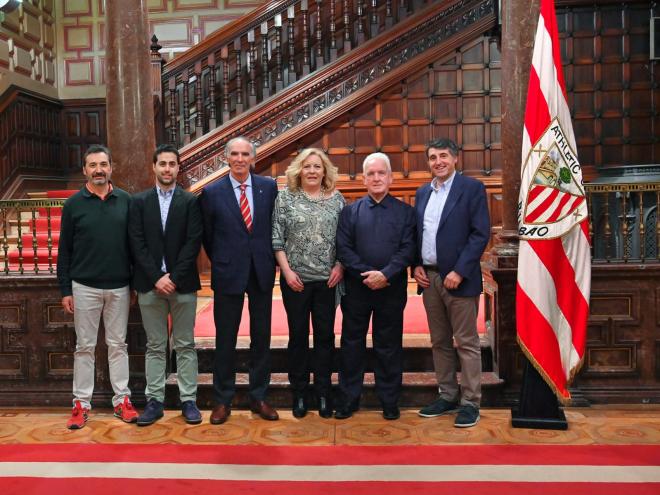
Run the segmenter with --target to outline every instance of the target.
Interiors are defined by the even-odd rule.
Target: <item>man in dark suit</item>
[[[145,426],[153,423],[162,417],[165,392],[166,353],[168,337],[168,315],[172,317],[172,340],[177,362],[177,375],[183,416],[188,424],[199,424],[202,418],[196,403],[198,364],[194,340],[194,328],[197,298],[196,291],[200,289],[197,261],[202,235],[202,223],[197,197],[177,186],[176,179],[179,169],[179,151],[171,145],[159,145],[153,154],[153,169],[156,180],[156,186],[135,195],[132,200],[129,218],[129,238],[134,261],[133,287],[138,291],[138,299],[147,338],[147,348],[145,358],[146,387],[145,394],[148,401],[144,411],[137,419],[138,426]]]
[[[202,190],[201,204],[204,227],[203,245],[212,265],[212,287],[214,291],[214,317],[216,329],[216,349],[213,379],[216,404],[209,419],[212,424],[222,424],[228,419],[235,390],[235,351],[245,294],[249,300],[251,351],[249,379],[250,409],[266,420],[278,420],[278,414],[265,400],[270,378],[270,349],[272,294],[275,275],[275,262],[272,246],[272,216],[277,190],[275,180],[250,173],[256,158],[255,146],[246,138],[238,137],[229,141],[225,148],[230,170],[228,175]]]
[[[402,381],[402,349],[403,313],[407,300],[408,267],[413,264],[415,257],[415,221],[413,208],[388,194],[393,178],[389,158],[384,153],[373,153],[365,158],[363,165],[364,180],[368,195],[345,207],[341,214],[337,231],[337,255],[345,269],[344,277],[346,294],[342,298],[341,306],[343,315],[339,385],[344,399],[335,412],[336,419],[346,419],[358,410],[366,362],[366,339],[370,320],[373,316],[373,345],[375,357],[374,369],[376,382],[376,392],[381,402],[384,419],[397,420],[400,415],[398,404]]]
[[[481,392],[481,365],[480,346],[476,323],[479,300],[482,289],[480,258],[489,240],[490,224],[484,185],[478,180],[456,173],[458,146],[451,139],[440,139],[427,145],[428,164],[434,177],[431,183],[420,187],[416,194],[415,206],[417,222],[418,265],[414,270],[414,277],[423,292],[423,300],[427,315],[431,336],[434,365],[440,393],[438,400],[418,411],[420,416],[433,417],[458,411],[455,427],[469,427],[478,423]],[[455,354],[452,340],[455,340],[461,365],[461,389],[457,384]]]

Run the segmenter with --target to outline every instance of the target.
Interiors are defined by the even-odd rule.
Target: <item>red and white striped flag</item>
[[[566,95],[562,69],[554,4],[554,0],[542,0],[536,34],[529,83],[523,136],[521,182],[518,210],[520,244],[516,304],[518,341],[526,355],[561,401],[566,402],[570,397],[568,386],[581,365],[584,353],[589,306],[591,266],[587,208],[580,166],[577,159],[576,146]]]

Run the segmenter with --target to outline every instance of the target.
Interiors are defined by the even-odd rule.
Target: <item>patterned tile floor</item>
[[[415,410],[403,410],[401,419],[396,421],[384,421],[379,411],[361,411],[348,420],[323,419],[313,412],[301,420],[293,418],[290,411],[280,411],[281,420],[270,423],[257,418],[247,411],[233,410],[228,422],[218,427],[208,424],[209,411],[203,411],[204,422],[196,426],[186,425],[178,411],[167,411],[163,419],[148,428],[120,423],[109,410],[92,410],[86,428],[72,432],[64,427],[70,410],[62,408],[34,408],[22,409],[0,408],[0,442],[13,444],[86,442],[103,443],[146,443],[288,445],[431,445],[464,444],[561,444],[565,445],[622,444],[660,444],[660,405],[634,405],[565,409],[570,428],[566,431],[515,429],[510,426],[510,411],[505,409],[485,409],[481,411],[481,422],[473,428],[461,429],[453,428],[453,416],[428,419],[418,417]]]

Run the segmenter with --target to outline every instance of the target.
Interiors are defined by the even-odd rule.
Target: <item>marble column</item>
[[[113,0],[106,3],[106,86],[107,124],[108,144],[113,155],[113,182],[118,186],[130,192],[136,192],[153,184],[151,169],[151,158],[155,147],[154,104],[151,85],[150,39],[147,11],[147,0]]]
[[[520,363],[524,362],[516,338],[515,302],[518,249],[517,222],[517,209],[520,181],[522,137],[529,74],[540,0],[502,0],[501,7],[502,26],[501,49],[503,82],[502,87],[502,208],[503,214],[502,229],[493,248],[484,255],[484,293],[486,304],[487,335],[493,354],[494,370],[505,383],[498,398],[498,405],[509,406],[517,400],[522,376],[522,369]]]
[[[509,236],[517,231],[517,207],[520,182],[522,135],[528,83],[535,33],[539,11],[539,0],[502,0],[502,21],[501,62],[502,74],[506,74],[506,81],[502,86],[502,148],[503,216],[503,235]]]

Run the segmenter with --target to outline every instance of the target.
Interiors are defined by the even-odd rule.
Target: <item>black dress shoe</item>
[[[360,409],[357,404],[350,402],[345,402],[339,406],[336,410],[334,414],[335,419],[341,419],[339,420],[347,419],[352,417],[353,413]]]
[[[400,413],[399,409],[397,405],[383,405],[383,418],[387,420],[395,420],[400,418]]]
[[[319,416],[323,418],[330,418],[333,414],[333,410],[331,401],[329,397],[323,396],[318,397],[318,408]]]
[[[308,410],[304,396],[300,396],[295,398],[293,403],[292,410],[293,416],[296,418],[302,418],[307,415]]]

